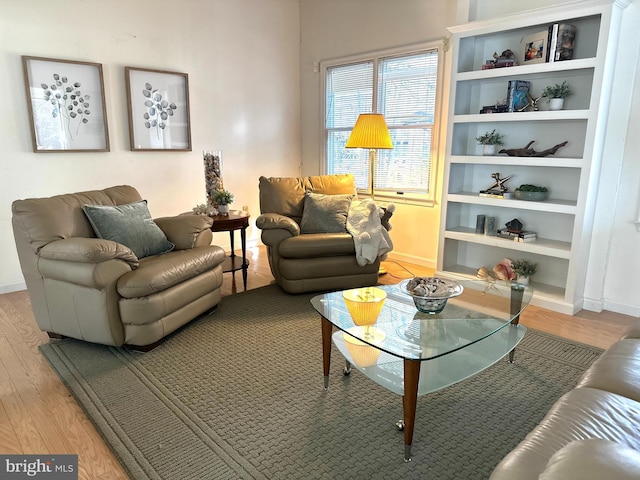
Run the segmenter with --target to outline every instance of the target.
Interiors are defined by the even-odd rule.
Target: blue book
[[[516,112],[525,108],[528,104],[527,94],[530,89],[530,81],[515,80],[511,80],[508,85],[507,106],[509,112]]]

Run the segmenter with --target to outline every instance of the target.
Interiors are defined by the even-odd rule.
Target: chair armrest
[[[101,263],[110,260],[117,259],[122,260],[128,264],[133,269],[137,268],[139,262],[138,259],[131,249],[114,241],[97,238],[89,238],[73,237],[52,242],[41,248],[38,255],[42,258],[46,259],[82,263]]]
[[[205,215],[191,214],[184,214],[176,216],[154,219],[154,221],[165,234],[170,242],[174,244],[176,250],[184,250],[191,249],[198,246],[206,246],[211,244],[212,236],[211,227],[214,220],[210,217]]]
[[[256,226],[261,229],[265,230],[284,229],[290,232],[291,236],[295,236],[300,235],[300,227],[294,220],[289,217],[275,213],[266,213],[259,216],[256,220]]]

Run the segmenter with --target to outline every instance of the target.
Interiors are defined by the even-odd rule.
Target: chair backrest
[[[95,237],[94,232],[82,209],[82,205],[108,205],[112,206],[126,204],[141,200],[141,196],[135,188],[126,185],[112,187],[102,190],[60,195],[47,198],[33,198],[14,201],[12,205],[12,222],[16,241],[26,241],[35,254],[44,246],[53,241],[73,237]]]
[[[340,174],[338,175],[325,175],[305,177],[268,177],[261,176],[259,180],[259,189],[260,209],[261,213],[276,213],[290,217],[299,224],[302,216],[305,196],[306,191],[323,194],[356,194],[355,177],[351,174]]]

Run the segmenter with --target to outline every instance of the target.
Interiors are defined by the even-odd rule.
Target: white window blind
[[[325,156],[327,173],[354,173],[358,189],[371,193],[393,195],[401,194],[424,198],[432,195],[432,157],[435,150],[434,127],[437,113],[439,52],[438,48],[434,47],[405,54],[384,55],[374,56],[357,63],[336,63],[326,67],[325,90],[326,100],[325,137],[326,143]],[[359,113],[381,113],[385,116],[394,146],[392,150],[377,150],[373,183],[369,182],[369,152],[364,149],[348,149],[344,147]],[[369,192],[371,184],[375,192]]]

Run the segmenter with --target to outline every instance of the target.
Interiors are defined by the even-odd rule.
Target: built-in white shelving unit
[[[446,156],[437,270],[439,274],[462,278],[475,275],[479,267],[492,267],[505,257],[515,259],[525,258],[539,264],[533,283],[536,292],[532,303],[560,312],[572,314],[582,308],[585,278],[599,171],[605,160],[603,149],[618,33],[623,9],[631,2],[620,0],[588,0],[579,1],[490,20],[475,22],[451,28],[452,66],[448,115]],[[577,27],[573,60],[482,70],[482,64],[495,53],[510,49],[519,55],[523,38],[546,30],[552,23],[569,23]],[[547,85],[568,81],[574,91],[561,111],[550,111],[544,100],[539,103],[540,111],[478,114],[482,107],[507,97],[508,80],[528,80],[534,97],[540,96]],[[537,157],[482,156],[475,137],[494,129],[505,136],[505,148],[521,148],[534,139],[533,149],[541,151],[568,140],[555,156]],[[543,202],[481,197],[477,194],[491,185],[494,171],[502,176],[515,175],[507,184],[512,192],[520,184],[544,185],[550,189],[549,199]],[[520,243],[474,232],[478,214],[495,217],[499,229],[515,217],[539,236],[535,242]]]

